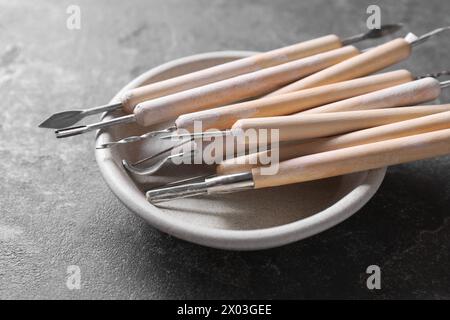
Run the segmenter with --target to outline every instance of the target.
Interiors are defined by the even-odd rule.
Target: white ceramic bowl
[[[110,149],[96,149],[96,158],[102,174],[109,187],[126,206],[153,226],[178,238],[210,247],[239,250],[261,249],[279,246],[305,238],[323,231],[341,222],[359,210],[374,194],[380,185],[385,175],[385,168],[311,182],[274,188],[248,191],[220,196],[183,199],[162,204],[158,208],[146,201],[144,191],[149,188],[157,186],[181,177],[197,175],[205,169],[197,166],[180,166],[168,165],[156,174],[148,177],[131,177],[120,164],[122,159],[133,161],[162,148],[161,143],[154,139],[150,139],[144,142],[125,145]],[[253,53],[238,51],[227,51],[195,55],[170,62],[150,70],[133,80],[117,94],[113,101],[125,90],[247,56]],[[102,143],[134,134],[140,134],[155,128],[138,128],[134,125],[123,125],[111,128],[98,134],[96,143]],[[104,117],[107,119],[121,114],[117,114]]]

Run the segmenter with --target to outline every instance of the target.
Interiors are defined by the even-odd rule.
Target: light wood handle
[[[344,111],[376,109],[403,106],[414,105],[433,100],[439,97],[441,90],[439,81],[429,77],[388,88],[343,100],[308,110],[297,113],[299,115],[313,114]]]
[[[322,37],[302,42],[292,45],[233,61],[191,73],[150,84],[128,91],[122,98],[123,107],[127,113],[131,113],[136,104],[148,100],[190,89],[208,84],[277,65],[317,54],[339,48],[342,44],[338,36],[334,35],[328,35]]]
[[[411,48],[410,43],[401,37],[371,49],[352,58],[309,76],[273,92],[266,96],[272,96],[291,92],[326,84],[338,82],[364,76],[383,69],[405,59],[410,56]]]
[[[147,126],[173,119],[182,114],[220,106],[248,98],[258,96],[269,91],[278,86],[283,85],[300,78],[318,71],[356,55],[358,51],[355,47],[349,46],[340,48],[276,66],[213,83],[154,99],[139,103],[134,110],[138,124],[142,126]]]
[[[214,129],[221,130],[230,128],[238,119],[247,118],[266,117],[291,114],[297,111],[304,110],[325,104],[334,101],[340,100],[404,83],[408,82],[412,80],[412,76],[410,72],[406,70],[398,70],[381,74],[369,76],[337,83],[299,91],[282,95],[239,103],[222,107],[184,114],[177,118],[176,123],[177,128],[181,128],[192,132],[194,128],[194,121],[201,121],[203,130]]]
[[[450,129],[436,131],[410,136],[351,147],[304,156],[281,162],[277,174],[271,175],[263,175],[260,168],[253,168],[252,171],[255,188],[263,188],[302,182],[320,179],[357,172],[403,163],[444,155],[450,153]]]
[[[317,153],[385,140],[398,138],[411,135],[445,129],[450,129],[450,111],[446,111],[439,113],[430,115],[403,121],[375,127],[331,137],[322,138],[309,141],[283,145],[276,149],[240,156],[239,159],[229,159],[224,161],[218,165],[217,170],[218,174],[228,174],[249,171],[252,167],[257,167],[262,165],[261,159],[270,159],[272,156],[272,152],[277,152],[279,160],[282,161],[301,156]],[[442,108],[450,110],[450,104],[442,105]]]
[[[358,111],[353,111],[295,116],[272,117],[251,119],[242,119],[237,121],[232,128],[232,132],[238,135],[241,131],[254,130],[259,133],[262,129],[270,133],[270,130],[279,130],[279,141],[291,141],[330,136],[343,133],[382,125],[446,111],[450,111],[449,105],[441,106],[429,106],[407,107]]]

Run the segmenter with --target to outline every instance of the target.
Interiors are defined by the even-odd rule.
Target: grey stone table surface
[[[351,35],[365,28],[366,9],[369,4],[381,5],[383,22],[400,21],[419,35],[437,26],[449,24],[450,2],[445,0],[413,1],[345,1],[288,1],[172,1],[16,1],[0,0],[0,94],[2,102],[0,158],[0,298],[98,299],[230,298],[450,298],[450,157],[445,157],[390,168],[383,184],[374,198],[353,217],[320,235],[280,248],[254,252],[234,252],[211,249],[184,242],[157,231],[124,207],[103,182],[94,159],[92,135],[61,141],[54,139],[52,132],[37,128],[38,123],[51,113],[75,106],[93,106],[109,100],[114,93],[131,79],[152,67],[175,58],[203,52],[222,50],[267,50],[332,32],[341,35]],[[410,60],[399,65],[419,74],[449,68],[450,35],[443,35],[417,49]],[[373,264],[380,266],[382,273],[382,289],[373,291],[366,289],[366,267]],[[75,4],[81,8],[81,30],[66,29],[67,6]],[[68,265],[78,265],[81,271],[81,290],[69,290],[66,285]],[[441,98],[441,102],[450,101],[447,91]]]

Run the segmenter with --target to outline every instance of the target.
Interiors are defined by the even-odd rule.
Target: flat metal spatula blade
[[[44,128],[58,129],[68,127],[76,123],[80,120],[82,119],[82,111],[65,111],[58,113],[54,114],[40,124],[39,127]]]

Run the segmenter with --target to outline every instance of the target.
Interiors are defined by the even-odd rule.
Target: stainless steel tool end
[[[158,203],[177,199],[181,198],[192,197],[209,193],[208,192],[208,187],[205,181],[198,183],[192,183],[181,185],[169,187],[165,187],[151,190],[147,191],[146,196],[147,201],[154,203]]]
[[[113,141],[98,145],[96,148],[99,149],[109,148],[114,146],[117,145],[130,143],[137,142],[153,137],[163,134],[166,134],[176,130],[176,126],[172,126],[165,129],[154,131],[148,132],[144,134],[137,136],[132,136],[126,137],[117,141]]]
[[[84,133],[88,131],[89,131],[87,126],[81,126],[77,127],[73,127],[65,129],[56,130],[55,133],[57,138],[64,138],[80,134]]]
[[[243,173],[239,173],[220,176],[215,176],[210,178],[206,178],[203,182],[190,183],[173,186],[168,186],[147,191],[146,198],[150,203],[157,203],[184,198],[207,194],[219,194],[236,192],[251,189],[253,189],[254,185],[253,177],[251,172],[245,172]]]
[[[74,124],[80,120],[82,111],[66,111],[58,113],[52,115],[40,124],[39,123],[39,127],[43,128],[58,129],[68,127]]]
[[[398,31],[404,27],[403,23],[396,23],[394,24],[386,24],[382,25],[379,29],[373,29],[368,32],[367,31],[366,37],[367,39],[374,38],[378,38],[383,37],[387,35],[392,34]]]
[[[379,38],[396,32],[402,28],[404,24],[400,23],[395,23],[397,24],[387,24],[381,25],[379,29],[372,29],[364,33],[362,33],[346,38],[341,41],[344,46],[356,43],[364,40],[371,39]]]
[[[72,110],[56,113],[51,116],[39,125],[39,127],[56,129],[65,128],[73,125],[81,120],[85,117],[103,112],[111,111],[119,109],[122,107],[122,103],[115,103],[113,104],[104,105],[88,109],[80,110]]]

